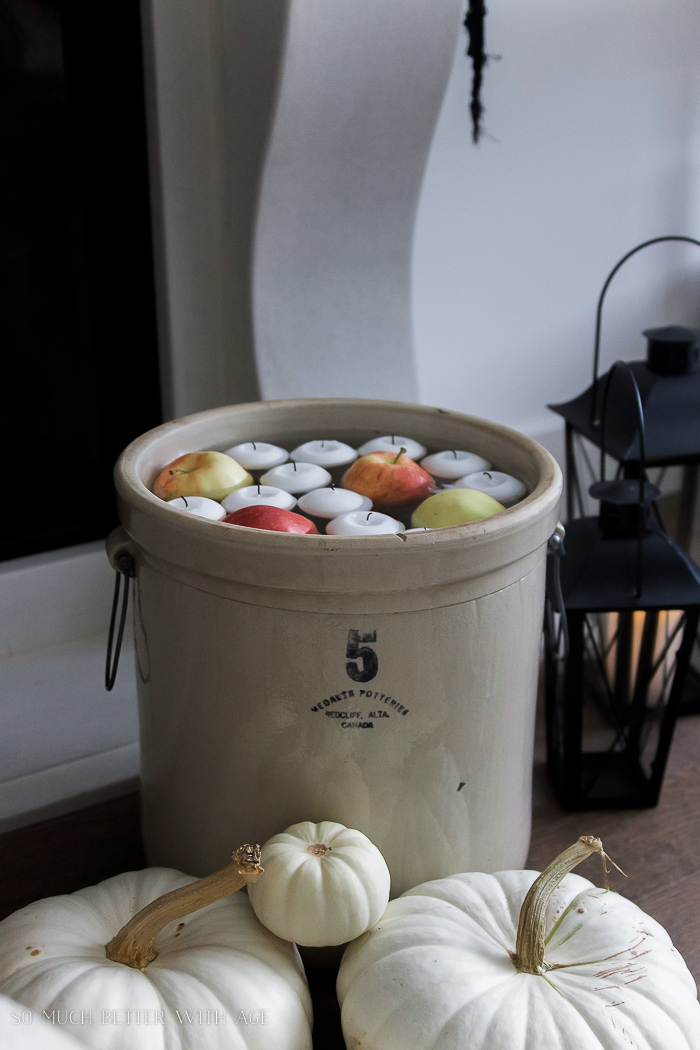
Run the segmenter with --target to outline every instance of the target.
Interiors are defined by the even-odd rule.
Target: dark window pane
[[[120,450],[135,436],[160,422],[160,414],[139,12],[137,0],[107,6],[84,0],[0,0],[0,337],[4,358],[1,436],[7,466],[2,485],[11,513],[4,512],[0,556],[7,558],[102,537],[116,523],[110,473]]]

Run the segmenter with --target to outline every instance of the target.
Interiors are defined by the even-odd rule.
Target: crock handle
[[[558,522],[554,532],[549,540],[547,549],[546,592],[544,630],[546,644],[556,659],[567,659],[569,651],[569,640],[568,627],[561,582],[561,557],[565,554],[564,547],[565,529],[561,522]],[[560,618],[558,628],[555,627],[554,613],[558,613]]]
[[[135,557],[136,547],[126,531],[120,526],[112,531],[106,540],[106,549],[109,560],[116,573],[114,596],[109,628],[105,668],[105,689],[110,692],[115,684],[126,621],[130,581],[135,575]],[[125,583],[117,632],[115,641],[115,627],[117,620],[122,579]]]
[[[106,550],[109,561],[115,571],[132,578],[135,574],[135,567],[136,545],[123,527],[118,525],[109,535],[106,540]]]

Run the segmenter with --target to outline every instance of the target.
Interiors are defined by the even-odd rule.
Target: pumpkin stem
[[[332,847],[329,847],[324,844],[311,844],[306,847],[306,853],[307,853],[313,856],[319,856],[321,857],[332,851]]]
[[[592,836],[581,836],[578,841],[560,854],[538,877],[530,889],[521,907],[517,935],[516,950],[512,957],[514,965],[520,973],[543,974],[548,968],[544,960],[547,906],[555,890],[566,874],[594,852],[602,855],[604,866],[606,856],[600,839]]]
[[[169,892],[153,901],[129,920],[106,946],[106,957],[112,961],[122,963],[133,968],[143,969],[156,957],[155,942],[162,928],[175,919],[185,916],[237,891],[247,884],[256,881],[264,871],[260,865],[261,847],[244,844],[233,854],[232,862],[222,869],[199,880]]]

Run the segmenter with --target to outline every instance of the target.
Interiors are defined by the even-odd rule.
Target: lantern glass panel
[[[659,778],[655,773],[655,762],[666,762],[662,752],[664,720],[667,716],[687,614],[681,610],[640,609],[604,612],[585,611],[570,617],[572,655],[552,668],[555,704],[549,708],[553,738],[549,764],[561,787],[564,804],[576,808],[584,806],[654,804]]]

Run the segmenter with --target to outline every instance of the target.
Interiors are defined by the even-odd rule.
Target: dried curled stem
[[[547,970],[544,958],[546,931],[546,911],[552,895],[566,874],[593,853],[597,853],[602,857],[607,889],[607,869],[605,863],[607,857],[600,839],[592,836],[582,836],[578,841],[560,854],[538,877],[530,889],[521,908],[517,935],[516,950],[512,957],[514,965],[519,972],[541,974]]]
[[[230,864],[218,871],[199,880],[165,894],[149,904],[129,920],[106,946],[107,959],[143,970],[156,956],[155,943],[160,932],[169,922],[187,915],[237,891],[247,884],[254,882],[264,873],[260,865],[261,849],[259,845],[244,844],[234,853]]]

